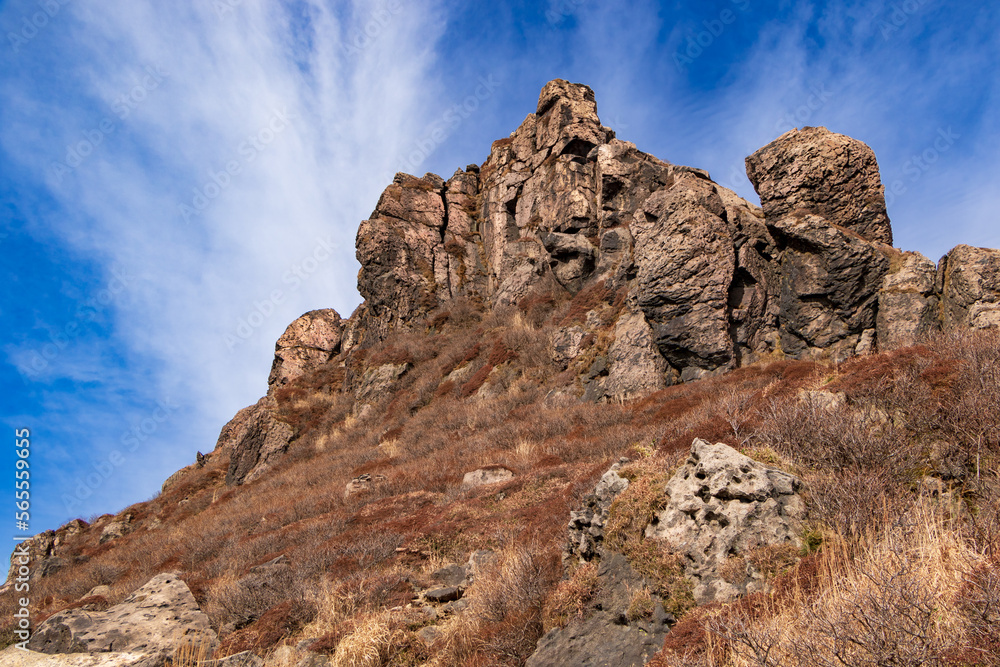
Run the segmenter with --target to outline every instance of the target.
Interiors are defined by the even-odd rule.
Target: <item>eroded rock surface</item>
[[[333,309],[323,309],[308,312],[291,323],[275,344],[275,356],[268,381],[269,392],[286,384],[295,378],[317,367],[328,360],[339,351],[344,327],[344,323],[339,314]]]
[[[873,151],[864,143],[843,135],[831,132],[824,127],[807,127],[791,130],[746,159],[747,174],[760,196],[765,215],[771,220],[799,210],[816,215],[852,231],[867,240],[892,245],[892,237],[878,165]]]
[[[693,442],[690,457],[666,485],[669,502],[646,531],[646,537],[660,540],[685,557],[685,574],[696,582],[692,593],[700,605],[714,600],[725,601],[763,588],[764,577],[750,556],[764,547],[785,546],[796,550],[801,544],[800,535],[806,515],[805,503],[799,493],[802,487],[800,480],[790,474],[764,466],[722,443],[713,444],[697,439]],[[735,565],[742,569],[739,577],[725,576],[727,564],[731,570]]]
[[[31,650],[49,654],[117,652],[172,656],[175,650],[183,646],[194,647],[203,646],[206,653],[210,654],[217,644],[216,632],[211,628],[208,616],[201,612],[187,585],[173,572],[156,576],[122,602],[103,612],[75,609],[58,613],[42,623],[27,644]]]
[[[268,396],[261,399],[254,405],[241,410],[223,427],[216,446],[216,451],[227,451],[231,457],[226,477],[226,485],[237,485],[257,479],[277,457],[286,450],[293,434],[292,427],[274,417],[275,402],[273,398]]]
[[[944,323],[946,327],[982,329],[1000,326],[1000,250],[958,245],[940,261],[940,288],[943,300]]]
[[[939,317],[940,299],[936,291],[937,268],[933,262],[919,253],[907,252],[889,263],[899,265],[883,278],[878,304],[877,333],[879,348],[885,350],[914,345],[942,328]]]

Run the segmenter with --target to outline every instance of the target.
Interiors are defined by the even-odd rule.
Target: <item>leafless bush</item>
[[[906,466],[913,453],[903,433],[896,428],[885,413],[873,407],[827,406],[817,401],[807,400],[787,401],[771,401],[765,406],[760,426],[756,430],[755,439],[785,456],[808,466],[836,471],[851,469],[868,469],[887,466],[901,468]]]

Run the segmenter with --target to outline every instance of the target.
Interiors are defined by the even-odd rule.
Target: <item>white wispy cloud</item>
[[[312,308],[335,307],[346,317],[357,304],[354,232],[396,170],[395,157],[432,119],[437,45],[443,26],[436,1],[326,3],[314,0],[283,4],[254,0],[189,3],[122,1],[68,4],[44,31],[20,49],[13,68],[2,80],[8,124],[0,136],[5,153],[54,196],[62,211],[35,222],[34,235],[68,246],[105,268],[124,267],[133,278],[113,307],[113,329],[107,342],[125,363],[108,364],[92,339],[78,340],[29,382],[45,387],[61,380],[105,384],[102,397],[129,390],[146,401],[126,408],[116,423],[124,428],[164,395],[180,402],[184,423],[164,424],[130,460],[127,477],[138,476],[151,485],[165,477],[159,464],[150,472],[144,461],[182,463],[197,449],[208,450],[226,418],[264,393],[274,342],[291,319]],[[77,464],[120,446],[117,430],[80,423],[74,450]],[[52,391],[48,405],[54,414],[114,413],[115,406],[88,404],[87,389]],[[12,25],[34,5],[28,1],[8,6],[3,25]],[[101,491],[106,510],[123,496],[109,486]],[[8,358],[17,365],[26,351],[7,347]],[[61,428],[74,429],[69,416]]]

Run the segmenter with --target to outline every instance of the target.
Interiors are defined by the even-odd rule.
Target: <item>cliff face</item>
[[[348,326],[351,345],[369,343],[457,296],[475,297],[495,306],[516,303],[534,293],[574,293],[599,280],[612,292],[625,291],[630,330],[648,328],[655,351],[667,364],[661,381],[667,384],[738,366],[771,354],[839,360],[880,347],[909,344],[946,322],[983,327],[993,323],[998,282],[995,251],[957,248],[952,262],[981,268],[956,271],[976,276],[958,282],[936,276],[925,258],[895,252],[875,155],[865,144],[822,128],[794,129],[747,158],[747,173],[761,197],[762,210],[711,180],[706,172],[661,161],[614,137],[614,131],[601,125],[592,89],[557,79],[543,88],[537,108],[510,137],[495,142],[484,165],[456,172],[447,182],[430,173],[421,178],[399,174],[383,194],[370,219],[358,231],[359,289],[366,300]],[[902,270],[932,279],[926,287],[901,286],[920,278],[895,276]],[[906,299],[909,307],[898,306],[902,294],[921,296]],[[942,300],[960,310],[934,308]],[[889,314],[878,318],[880,299]]]
[[[613,664],[641,664],[661,645],[686,656],[691,632],[669,629],[696,604],[761,592],[799,555],[804,507],[840,535],[869,541],[868,523],[893,510],[905,515],[915,494],[982,499],[981,507],[995,507],[1000,373],[995,334],[968,331],[1000,327],[1000,251],[960,245],[938,262],[894,248],[875,156],[865,144],[822,128],[792,130],[747,158],[747,171],[763,206],[748,203],[698,169],[671,164],[640,151],[601,124],[591,89],[559,80],[545,85],[536,110],[507,138],[493,143],[489,158],[450,177],[397,175],[357,233],[358,287],[365,301],[349,319],[330,309],[312,310],[294,321],[277,341],[266,394],[223,427],[215,451],[168,478],[160,496],[88,523],[77,520],[25,542],[18,557],[27,561],[51,637],[67,638],[78,618],[119,616],[130,595],[153,575],[177,570],[206,612],[225,654],[286,644],[342,657],[365,636],[381,636],[383,664],[462,664],[458,655],[506,655],[515,664],[575,664],[601,652]],[[830,362],[911,345],[946,329],[966,333],[836,366]],[[563,581],[560,555],[579,566]],[[316,591],[329,591],[331,603],[313,602]],[[802,479],[771,468],[781,462]],[[939,598],[954,607],[958,590]],[[974,583],[971,570],[951,579]]]
[[[937,265],[921,255],[895,250],[875,154],[863,142],[819,128],[792,130],[747,158],[747,174],[762,199],[760,208],[713,181],[706,171],[665,162],[619,139],[599,119],[592,89],[557,79],[543,87],[537,107],[509,137],[494,142],[486,162],[459,170],[449,178],[397,174],[357,233],[358,288],[365,301],[347,321],[331,310],[312,311],[293,323],[277,343],[267,399],[240,413],[223,431],[218,447],[233,450],[229,483],[255,477],[286,448],[293,433],[274,420],[272,392],[340,354],[372,347],[393,332],[425,325],[426,316],[460,299],[487,309],[570,299],[588,290],[615,306],[612,312],[563,329],[552,339],[553,353],[566,368],[582,357],[581,339],[604,335],[608,346],[580,369],[574,393],[583,400],[634,399],[673,384],[715,375],[768,357],[842,362],[852,356],[914,344],[944,327],[986,328],[1000,324],[1000,251],[959,245]],[[348,376],[342,388],[357,398],[356,414],[407,370],[399,364]]]

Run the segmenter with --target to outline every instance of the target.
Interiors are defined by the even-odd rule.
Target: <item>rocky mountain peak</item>
[[[613,394],[630,396],[675,382],[694,379],[771,356],[839,360],[889,345],[909,344],[941,326],[945,316],[935,304],[962,301],[962,313],[983,310],[978,304],[995,293],[996,271],[986,269],[985,290],[962,287],[962,296],[944,297],[951,282],[929,275],[930,290],[903,298],[897,271],[914,263],[898,260],[874,152],[862,142],[818,126],[791,130],[747,158],[747,173],[762,201],[760,208],[711,180],[708,172],[663,161],[620,139],[600,123],[593,89],[559,79],[544,85],[536,108],[509,137],[495,141],[484,164],[456,171],[452,177],[397,175],[358,232],[359,290],[366,301],[345,327],[345,347],[369,345],[459,296],[493,307],[516,305],[532,294],[564,299],[597,284],[622,306],[615,330],[616,340],[643,341],[643,349],[618,350],[621,359],[644,360],[642,369],[609,369]],[[644,377],[640,387],[620,384],[627,377]],[[948,322],[966,320],[948,309]]]

